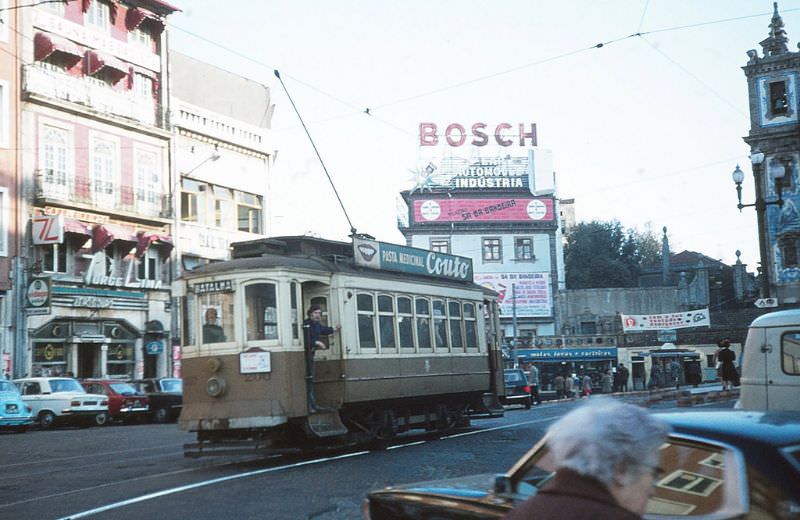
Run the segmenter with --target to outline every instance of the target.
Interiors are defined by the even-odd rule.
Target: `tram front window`
[[[270,339],[278,339],[278,318],[276,294],[276,285],[271,283],[258,283],[249,285],[245,289],[246,319],[247,327],[247,341]]]
[[[208,344],[228,342],[233,340],[233,293],[212,293],[200,296],[200,309],[203,320],[202,335],[202,340],[204,344]]]

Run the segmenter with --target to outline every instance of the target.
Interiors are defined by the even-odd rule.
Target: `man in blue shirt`
[[[334,328],[322,325],[321,321],[322,315],[322,308],[318,305],[311,305],[307,312],[307,318],[303,323],[305,352],[306,356],[306,381],[309,413],[317,410],[313,388],[314,366],[314,352],[317,350],[325,350],[329,348],[322,340],[322,336],[327,336],[332,334],[341,327]]]

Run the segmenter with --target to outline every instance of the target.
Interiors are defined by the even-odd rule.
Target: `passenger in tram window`
[[[217,309],[214,307],[208,307],[205,312],[205,323],[203,326],[203,343],[218,343],[225,342],[226,338],[222,328],[217,322],[218,318]]]

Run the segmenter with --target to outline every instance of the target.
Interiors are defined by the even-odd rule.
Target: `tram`
[[[183,274],[178,283],[181,304],[182,362],[184,394],[179,426],[197,434],[197,442],[185,446],[186,456],[253,450],[301,449],[339,443],[385,441],[408,429],[445,430],[465,420],[466,413],[491,407],[491,397],[503,388],[496,293],[472,283],[471,259],[357,238],[351,244],[308,237],[277,237],[233,244],[232,260],[206,265]],[[326,347],[309,355],[304,344],[304,312],[312,306],[322,308],[322,323],[340,327],[332,335],[322,337]]]

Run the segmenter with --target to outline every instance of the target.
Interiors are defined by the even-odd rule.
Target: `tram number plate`
[[[271,363],[270,352],[246,352],[240,353],[240,374],[269,373],[271,370]]]

